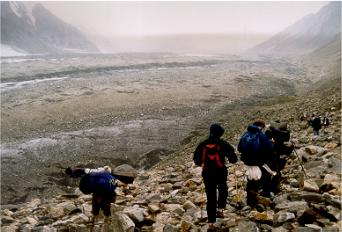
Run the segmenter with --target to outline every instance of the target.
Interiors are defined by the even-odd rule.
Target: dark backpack
[[[221,169],[225,166],[221,159],[220,155],[222,152],[222,148],[219,144],[213,143],[208,144],[204,145],[203,149],[202,158],[202,162],[203,168],[208,169],[214,170],[217,169]]]
[[[290,139],[290,132],[288,129],[287,123],[284,123],[272,122],[269,129],[264,133],[267,134],[267,137],[272,138],[277,142],[275,143],[281,143],[288,142]]]
[[[115,191],[117,185],[117,181],[115,177],[113,177],[110,173],[104,172],[100,172],[96,173],[90,173],[83,176],[80,181],[79,188],[83,194],[90,194],[95,192],[104,195],[112,193]]]
[[[238,145],[238,149],[241,154],[241,160],[244,162],[251,159],[256,159],[258,155],[260,155],[262,148],[260,138],[260,132],[250,132],[248,131],[243,134]]]

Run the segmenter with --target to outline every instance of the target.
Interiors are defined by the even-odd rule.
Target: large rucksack
[[[204,169],[208,169],[212,170],[221,169],[225,166],[220,157],[220,155],[222,152],[222,148],[219,144],[213,143],[209,144],[204,145],[203,149],[202,158],[202,165]]]
[[[113,193],[115,190],[117,185],[117,181],[115,177],[113,177],[110,173],[106,172],[100,172],[96,173],[89,173],[83,176],[80,181],[79,188],[83,194],[90,194],[95,192],[104,195]]]
[[[242,136],[239,142],[238,146],[238,150],[241,154],[241,160],[245,163],[249,161],[250,160],[256,160],[260,154],[262,149],[260,138],[260,133],[262,132],[252,132],[246,131]]]
[[[273,122],[272,122],[270,126],[270,128],[267,133],[271,136],[267,136],[272,138],[278,143],[288,142],[290,139],[290,132],[288,129],[287,123]]]

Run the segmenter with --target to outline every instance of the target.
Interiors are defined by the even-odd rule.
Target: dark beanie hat
[[[211,137],[220,138],[224,133],[224,129],[220,124],[216,123],[215,123],[211,125],[210,128],[210,135]]]

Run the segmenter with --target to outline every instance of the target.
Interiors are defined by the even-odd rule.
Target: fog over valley
[[[125,2],[117,1],[73,1],[15,2],[1,1],[1,143],[0,147],[1,169],[1,231],[161,231],[165,232],[188,231],[208,231],[201,168],[193,163],[193,154],[198,143],[208,137],[208,129],[213,122],[220,123],[225,130],[222,138],[228,141],[236,151],[239,161],[235,164],[228,164],[228,203],[217,223],[218,231],[294,231],[341,231],[341,94],[341,2],[293,1],[286,2],[188,1]],[[262,207],[255,209],[246,204],[246,169],[237,150],[239,139],[249,125],[259,118],[269,124],[277,120],[287,123],[294,151],[287,158],[282,174],[281,191],[263,199]],[[117,230],[117,224],[106,225],[102,219],[96,224],[91,224],[91,195],[82,194],[78,188],[79,180],[66,175],[66,167],[97,168],[107,165],[126,173],[133,170],[138,175],[133,183],[118,189],[112,222],[130,228]],[[323,128],[318,135],[304,118],[313,114],[330,119],[330,125]],[[306,170],[305,180],[300,170]]]

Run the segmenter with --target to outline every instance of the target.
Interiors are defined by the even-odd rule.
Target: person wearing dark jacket
[[[95,187],[92,192],[92,214],[93,216],[91,221],[94,224],[98,216],[101,208],[105,217],[104,223],[108,224],[110,220],[111,211],[110,210],[111,203],[114,203],[116,198],[115,188],[117,185],[117,179],[113,175],[109,166],[105,166],[96,169],[82,168],[72,168],[68,167],[65,172],[71,177],[75,178],[79,177],[83,177],[80,182],[80,190],[82,191],[83,187],[87,189],[91,187]],[[87,174],[92,175],[86,178]],[[112,186],[110,189],[106,186]]]
[[[321,128],[321,121],[320,117],[315,115],[315,114],[312,115],[311,124],[312,126],[314,131],[314,135],[319,135],[319,131]]]
[[[268,182],[264,189],[263,195],[268,197],[272,191],[275,195],[280,192],[280,188],[281,170],[285,167],[287,157],[292,153],[294,149],[294,145],[288,145],[284,144],[290,140],[290,133],[287,128],[287,124],[281,124],[279,120],[277,121],[270,125],[270,127],[266,130],[265,134],[269,140],[273,142],[273,153],[271,158],[266,162],[269,167],[277,173],[277,175],[272,177],[273,176],[269,175]],[[281,125],[285,126],[282,129]]]
[[[264,187],[267,182],[267,178],[269,174],[263,166],[267,163],[271,156],[273,151],[273,146],[272,144],[263,132],[265,126],[265,122],[259,120],[248,126],[247,130],[241,138],[238,145],[238,150],[241,154],[241,159],[246,166],[247,183],[246,193],[247,191],[247,203],[251,208],[256,208],[258,204],[257,196],[260,189]]]
[[[225,158],[228,158],[230,163],[237,163],[237,157],[234,148],[226,141],[220,138],[224,133],[224,129],[219,124],[215,123],[210,126],[210,133],[208,138],[200,143],[198,145],[194,153],[194,161],[197,166],[202,166],[202,173],[207,199],[207,209],[209,226],[212,227],[215,222],[217,217],[223,217],[223,209],[225,208],[228,195],[227,178],[228,173],[227,168],[225,165]],[[217,188],[218,190],[218,200],[217,197]]]

